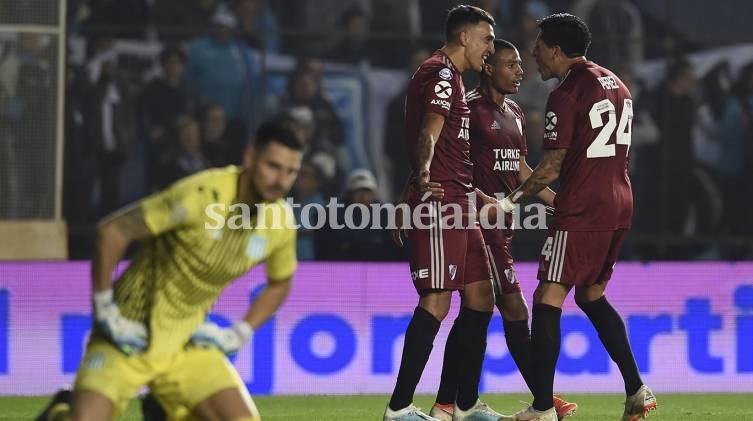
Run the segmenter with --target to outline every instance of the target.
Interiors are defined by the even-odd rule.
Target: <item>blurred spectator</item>
[[[11,103],[10,98],[1,82],[0,84],[0,140],[0,183],[0,195],[3,199],[3,203],[0,207],[0,218],[18,218],[22,216],[18,212],[17,207],[21,200],[21,196],[19,175],[14,162],[19,154],[16,134],[13,129],[15,125],[10,108]]]
[[[732,79],[727,62],[722,62],[713,67],[700,81],[702,98],[697,110],[696,123],[693,132],[693,142],[694,154],[699,162],[711,169],[717,174],[721,171],[725,171],[730,165],[734,168],[737,162],[725,163],[718,167],[721,150],[720,138],[724,129],[721,121],[734,100],[730,94]]]
[[[370,0],[319,0],[315,1],[301,0],[276,0],[271,3],[282,27],[292,29],[283,36],[283,50],[295,56],[312,55],[322,56],[329,46],[332,28],[337,25],[337,20],[346,10],[358,7],[369,13]]]
[[[748,184],[753,177],[753,61],[742,68],[735,83],[732,88],[732,95],[720,119],[719,141],[721,149],[721,153],[716,167],[719,171],[725,200],[725,209],[726,233],[739,236],[743,235],[750,236],[753,232],[749,219],[753,212],[753,199],[750,194],[741,194],[740,187]],[[753,251],[753,244],[749,244],[739,247],[731,247],[726,257],[732,259],[750,258],[749,252]]]
[[[593,41],[588,52],[588,58],[601,65],[610,68],[621,67],[627,67],[634,68],[643,61],[644,55],[643,39],[644,35],[642,18],[639,10],[632,2],[621,0],[577,0],[571,7],[571,13],[582,18],[588,25],[593,37]]]
[[[289,125],[293,131],[294,131],[304,144],[307,151],[311,149],[316,128],[313,112],[309,106],[295,106],[285,109],[278,118],[285,124]]]
[[[315,230],[306,228],[317,225],[317,217],[324,217],[318,215],[317,211],[310,209],[307,212],[308,221],[301,221],[302,208],[307,206],[316,204],[325,206],[326,202],[320,190],[322,175],[322,171],[312,162],[308,160],[303,161],[299,174],[293,189],[293,193],[294,203],[300,204],[300,207],[294,207],[293,211],[297,222],[302,225],[297,231],[297,256],[299,260],[315,260],[316,255],[315,251],[314,236]]]
[[[236,17],[221,6],[212,17],[212,31],[210,36],[198,38],[189,43],[189,60],[186,72],[187,85],[203,104],[216,103],[222,105],[227,118],[227,136],[231,139],[230,156],[238,157],[235,162],[239,163],[246,145],[248,127],[253,107],[252,100],[254,96],[251,90],[251,78],[256,74],[257,68],[247,47],[234,38],[233,32],[237,25]]]
[[[376,196],[378,187],[374,176],[369,170],[363,169],[353,170],[348,178],[342,207],[338,207],[335,221],[330,220],[320,229],[315,233],[317,260],[368,261],[377,261],[396,260],[399,255],[390,238],[390,229],[371,229],[373,225],[380,226],[375,221],[378,217],[381,224],[386,224],[388,220],[388,211],[382,208],[378,213],[371,205],[381,205]],[[343,227],[339,229],[333,229],[338,224]]]
[[[385,156],[387,157],[387,172],[390,176],[391,202],[395,202],[400,195],[410,175],[410,168],[404,136],[405,99],[407,94],[407,81],[400,92],[389,102],[385,114],[385,126],[383,143]],[[430,56],[431,52],[426,47],[416,47],[412,53],[406,71],[408,79],[425,60]]]
[[[125,159],[127,145],[133,141],[134,122],[132,105],[129,98],[124,95],[128,92],[123,79],[117,74],[117,55],[112,48],[112,41],[108,38],[101,38],[94,41],[94,55],[87,63],[87,75],[92,86],[84,100],[84,122],[87,140],[96,152],[94,163],[97,168],[97,176],[94,193],[99,197],[99,214],[103,215],[119,207],[119,182],[120,170]]]
[[[162,181],[160,188],[163,188],[172,183],[184,177],[206,169],[210,167],[210,163],[203,155],[201,149],[201,141],[198,123],[193,119],[187,116],[183,116],[178,119],[174,126],[173,134],[174,138],[172,142],[173,153],[169,154],[164,174],[165,178]]]
[[[693,170],[696,165],[692,150],[692,132],[695,122],[697,105],[691,93],[697,85],[693,69],[687,61],[680,59],[670,65],[666,78],[656,92],[652,115],[658,126],[660,135],[660,142],[654,145],[646,146],[641,156],[641,164],[648,176],[636,187],[636,223],[650,233],[660,233],[664,236],[680,237],[686,233],[693,195]],[[659,250],[649,255],[667,256],[668,250]]]
[[[210,23],[213,12],[221,2],[221,0],[153,0],[153,5],[152,10],[153,20],[159,34],[160,39],[169,42],[176,42],[203,31]]]
[[[545,2],[537,0],[529,0],[521,2],[516,2],[508,7],[511,11],[513,19],[506,19],[509,24],[509,29],[502,34],[497,35],[507,39],[517,46],[524,60],[526,56],[530,56],[539,31],[537,21],[550,14],[550,9]]]
[[[17,143],[15,162],[16,171],[21,192],[34,195],[17,203],[23,218],[49,218],[53,216],[48,206],[39,206],[31,197],[50,200],[54,197],[52,184],[56,178],[50,167],[54,162],[56,115],[55,102],[48,99],[55,86],[54,82],[56,69],[52,67],[51,58],[55,56],[51,49],[53,38],[48,35],[33,33],[20,33],[16,53],[17,75],[12,111],[18,117],[16,131],[17,141],[22,141],[24,145]]]
[[[323,92],[321,77],[310,67],[299,67],[287,78],[286,93],[282,106],[283,111],[291,109],[299,109],[304,106],[310,109],[313,116],[314,131],[310,143],[310,151],[315,152],[324,152],[334,157],[336,161],[337,179],[342,179],[342,175],[347,174],[349,167],[349,160],[345,146],[345,135],[343,123],[335,111],[334,105],[325,96]]]
[[[188,57],[183,50],[175,46],[168,46],[160,53],[160,62],[163,74],[149,82],[143,89],[140,101],[140,110],[141,122],[147,142],[146,147],[147,191],[152,191],[158,186],[154,177],[157,164],[166,152],[166,138],[167,132],[175,123],[178,117],[192,112],[193,102],[184,83],[184,71]]]
[[[78,226],[90,223],[96,220],[97,215],[92,212],[93,205],[92,200],[93,184],[98,170],[96,163],[98,151],[97,145],[92,144],[91,139],[86,135],[87,111],[86,101],[92,88],[82,67],[69,65],[66,74],[65,133],[64,154],[63,203],[63,215],[69,225]]]
[[[402,68],[410,55],[412,47],[421,36],[419,0],[381,0],[375,3],[370,12],[370,29],[371,39],[369,43],[373,49],[379,51],[381,56],[379,62],[374,64],[378,66],[385,66],[391,68]]]
[[[380,66],[384,65],[382,58],[382,52],[371,43],[369,24],[368,18],[362,10],[355,8],[346,11],[340,18],[340,33],[338,34],[339,40],[334,44],[326,55],[326,58],[335,61],[355,65],[367,65]]]
[[[325,198],[336,197],[339,192],[339,184],[336,178],[338,173],[337,162],[334,156],[328,152],[323,150],[312,150],[312,143],[316,127],[312,110],[306,106],[296,106],[285,110],[278,117],[280,122],[287,125],[297,134],[304,144],[307,152],[306,159],[316,167],[319,172],[319,189]]]
[[[438,40],[444,39],[444,30],[448,11],[456,5],[465,2],[458,0],[419,0],[421,32],[422,35]],[[436,48],[441,47],[441,42],[438,42]]]
[[[267,0],[237,0],[236,13],[239,25],[239,38],[245,42],[249,47],[258,50],[263,50],[270,53],[279,53],[280,47],[280,29],[275,16],[268,4]]]
[[[219,104],[210,104],[201,108],[198,115],[201,134],[201,145],[204,156],[208,159],[211,165],[216,167],[229,165],[237,161],[237,157],[233,157],[229,156],[230,142],[226,135],[226,130],[227,124],[224,110]]]
[[[88,10],[88,19],[82,24],[82,30],[91,33],[105,33],[109,36],[116,38],[142,38],[146,35],[147,24],[150,20],[150,8],[147,0],[130,0],[126,1],[118,0],[90,0],[87,2]]]

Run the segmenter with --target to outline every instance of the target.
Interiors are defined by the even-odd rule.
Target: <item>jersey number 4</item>
[[[632,103],[632,99],[624,99],[622,114],[619,119],[619,124],[617,124],[616,111],[614,104],[608,99],[604,99],[594,104],[589,111],[589,116],[592,128],[595,129],[601,128],[597,136],[587,149],[587,158],[594,158],[611,157],[616,155],[616,144],[625,145],[629,148],[631,143],[631,130],[633,114]],[[615,144],[607,144],[615,131],[615,127],[617,130]],[[602,118],[603,113],[607,113],[608,118],[605,124]]]

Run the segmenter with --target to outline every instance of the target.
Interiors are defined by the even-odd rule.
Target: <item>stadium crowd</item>
[[[404,88],[386,105],[381,155],[354,167],[351,144],[378,141],[350,135],[323,81],[327,73],[344,69],[368,72],[385,68],[408,75],[440,45],[445,12],[457,2],[450,0],[273,0],[141,0],[123,1],[69,0],[67,29],[72,50],[66,68],[65,93],[64,216],[69,225],[71,258],[88,258],[92,224],[104,214],[203,169],[240,162],[246,142],[260,120],[274,116],[292,126],[308,146],[301,174],[292,194],[299,203],[324,203],[337,196],[345,202],[394,202],[409,174],[403,136]],[[528,117],[529,161],[534,167],[540,155],[546,97],[554,82],[541,82],[530,54],[537,31],[536,20],[554,11],[569,11],[587,20],[595,39],[588,58],[615,70],[632,91],[635,100],[630,167],[636,196],[635,227],[625,251],[626,258],[649,260],[702,258],[751,259],[753,240],[747,216],[753,213],[753,199],[740,190],[753,173],[753,61],[734,70],[726,60],[701,70],[684,56],[707,47],[685,40],[682,33],[669,33],[673,43],[648,42],[667,31],[632,1],[600,0],[479,0],[475,3],[495,16],[497,37],[508,39],[520,48],[525,76],[519,93],[513,97]],[[0,194],[10,205],[0,206],[0,218],[34,218],[37,206],[22,195],[40,188],[31,168],[20,168],[27,155],[39,152],[23,145],[23,134],[47,123],[37,117],[57,65],[49,36],[43,34],[25,34],[0,40]],[[299,259],[389,260],[403,257],[391,248],[387,231],[383,235],[303,230],[299,236]],[[267,56],[284,57],[292,62],[279,95],[267,94]],[[665,77],[656,84],[647,84],[639,75],[643,62],[667,57]],[[131,48],[148,50],[158,44],[159,49],[142,61],[123,56],[113,47],[118,42],[130,42]],[[5,17],[23,12],[13,5],[29,2],[2,2]],[[521,258],[533,259],[539,251],[520,245]],[[387,171],[379,174],[372,165],[382,161]],[[339,251],[316,244],[341,244]],[[78,60],[72,59],[76,47],[82,52]],[[465,80],[470,91],[478,82]]]

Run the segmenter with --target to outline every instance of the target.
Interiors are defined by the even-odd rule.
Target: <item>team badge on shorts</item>
[[[514,284],[518,283],[518,281],[514,270],[510,268],[504,270],[504,272],[505,276],[510,284]]]
[[[457,270],[457,265],[455,264],[449,264],[448,267],[449,275],[451,280],[454,280],[456,276]]]

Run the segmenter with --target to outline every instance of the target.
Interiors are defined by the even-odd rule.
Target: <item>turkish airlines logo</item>
[[[450,83],[446,81],[440,81],[435,84],[434,89],[436,96],[440,98],[445,99],[449,98],[452,94],[452,88]]]

